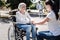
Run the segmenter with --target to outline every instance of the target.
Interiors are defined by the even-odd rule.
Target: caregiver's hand
[[[41,22],[37,23],[33,22],[34,25],[42,25],[44,23]]]

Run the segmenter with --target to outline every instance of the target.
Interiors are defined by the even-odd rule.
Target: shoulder
[[[15,12],[18,13],[19,13],[19,11]]]
[[[50,14],[50,16],[54,16],[55,15],[54,11],[50,11],[52,12],[48,13],[48,17]]]
[[[47,17],[50,18],[55,18],[55,15],[53,11],[52,11],[48,13]]]
[[[22,14],[18,11],[15,13],[19,15],[20,13],[20,15]]]
[[[16,16],[21,16],[21,14],[18,10],[16,13]]]

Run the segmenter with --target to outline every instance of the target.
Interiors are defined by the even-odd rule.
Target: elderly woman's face
[[[20,11],[24,13],[26,10],[26,5],[22,5],[20,9]]]

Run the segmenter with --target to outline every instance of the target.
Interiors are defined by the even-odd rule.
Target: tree
[[[0,7],[4,5],[4,3],[0,0]]]
[[[7,5],[9,3],[11,4],[7,7],[11,7],[11,9],[16,9],[17,8],[19,3],[23,2],[27,4],[27,6],[28,8],[31,3],[30,0],[7,0]]]

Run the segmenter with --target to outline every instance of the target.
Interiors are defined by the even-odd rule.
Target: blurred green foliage
[[[32,4],[28,7],[31,9],[36,9],[36,4]]]
[[[28,8],[31,3],[30,0],[7,0],[7,5],[9,3],[11,5],[7,6],[12,8],[10,9],[14,9],[18,8],[18,4],[22,2],[26,3]]]
[[[0,0],[0,7],[4,6],[4,3]]]
[[[6,8],[11,7],[11,9],[17,9],[18,8],[18,4],[22,2],[26,3],[27,4],[27,8],[34,9],[36,9],[36,4],[34,2],[34,4],[30,2],[32,1],[28,0],[7,0],[7,2],[4,2],[0,0],[0,8],[1,6],[5,6],[8,7]],[[43,1],[44,1],[45,0],[43,0]]]

